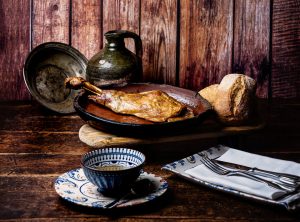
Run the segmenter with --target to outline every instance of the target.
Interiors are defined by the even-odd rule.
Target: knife
[[[296,185],[296,186],[300,185],[300,177],[298,176],[285,173],[282,173],[265,170],[254,167],[250,167],[234,163],[226,162],[220,160],[212,159],[212,161],[223,166],[233,169],[237,170],[246,171],[253,174],[260,176],[266,177],[267,178],[280,180],[281,182],[292,185]]]

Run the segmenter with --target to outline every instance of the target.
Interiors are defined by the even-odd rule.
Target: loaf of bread
[[[203,89],[198,93],[204,98],[213,106],[216,99],[217,93],[218,88],[219,84],[215,84],[211,85]]]
[[[253,111],[254,107],[254,102],[256,85],[256,81],[250,77],[242,74],[227,74],[222,80],[219,85],[213,85],[206,88],[200,91],[199,94],[204,98],[210,102],[217,114],[221,122],[226,124],[233,125],[241,124],[247,121],[250,117]]]

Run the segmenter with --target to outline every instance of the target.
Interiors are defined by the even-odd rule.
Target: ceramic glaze
[[[87,70],[87,80],[94,85],[101,87],[114,85],[115,86],[125,85],[130,82],[136,81],[141,77],[142,73],[142,64],[141,60],[142,52],[142,43],[140,37],[135,33],[123,30],[116,30],[105,33],[106,42],[105,46],[102,50],[92,57],[88,63]],[[130,51],[125,47],[124,38],[131,38],[135,40],[135,45],[136,55]]]

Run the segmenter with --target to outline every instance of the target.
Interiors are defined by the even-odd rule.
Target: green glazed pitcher
[[[86,77],[88,81],[95,85],[99,87],[112,86],[121,86],[125,85],[130,82],[138,81],[142,75],[142,43],[140,37],[136,34],[132,32],[124,30],[114,30],[105,33],[106,43],[104,48],[90,59],[87,66]],[[135,43],[135,54],[130,51],[125,47],[124,38],[133,38]]]

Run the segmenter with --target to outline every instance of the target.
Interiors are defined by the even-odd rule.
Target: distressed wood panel
[[[0,100],[28,100],[30,96],[25,86],[22,75],[22,69],[25,58],[30,48],[30,34],[32,38],[31,43],[33,47],[47,41],[57,41],[71,44],[89,58],[103,47],[103,33],[109,30],[118,29],[125,29],[141,34],[144,46],[144,81],[151,81],[159,83],[178,84],[182,87],[198,90],[208,85],[219,82],[224,75],[231,72],[243,72],[255,78],[258,82],[257,96],[267,98],[270,91],[270,96],[288,98],[299,98],[300,90],[300,41],[299,37],[300,5],[299,0],[257,0],[253,1],[239,0],[190,0],[162,0],[158,1],[150,0],[145,1],[141,0],[32,0],[8,1],[0,0],[1,21],[0,46]],[[126,44],[130,50],[134,51],[134,44],[132,40],[126,40]],[[33,24],[30,28],[30,18]],[[32,13],[30,6],[32,1]]]
[[[143,51],[143,61],[144,81],[149,81],[159,83],[165,83],[175,85],[176,83],[176,47],[177,41],[176,37],[177,29],[177,1],[169,0],[155,1],[157,0],[149,0],[147,1],[141,1],[141,36],[143,43],[144,50]]]
[[[279,98],[300,98],[300,24],[300,0],[274,0],[273,11],[272,53],[272,96]]]
[[[0,0],[0,71],[0,77],[1,81],[0,86],[0,100],[24,100],[31,99],[23,80],[22,70],[25,59],[30,49],[30,0],[14,0],[12,1]]]
[[[235,1],[234,42],[233,72],[238,73],[243,73],[257,80],[257,95],[264,98],[268,98],[268,86],[270,74],[270,59],[269,55],[270,51],[270,0],[257,0],[253,1],[243,0]]]
[[[70,9],[70,0],[42,0],[44,1],[37,0],[33,0],[32,25],[32,46],[34,47],[42,43],[52,41],[60,42],[69,43],[69,23],[70,17],[69,19]]]
[[[119,29],[131,31],[139,34],[139,16],[140,0],[103,0],[103,33],[106,33],[107,31]],[[133,52],[135,52],[134,41],[126,38],[125,43],[127,48]]]
[[[102,8],[101,1],[97,0],[72,0],[72,25],[71,30],[72,36],[71,42],[72,46],[79,50],[82,53],[89,59],[95,54],[102,48],[102,35],[103,37],[102,28]]]
[[[231,72],[232,54],[233,22],[233,0],[213,0],[209,1],[201,0],[193,0],[191,1],[181,1],[180,8],[181,8],[180,25],[180,71],[179,82],[181,87],[183,87],[198,90],[212,84],[220,82],[223,76]]]

